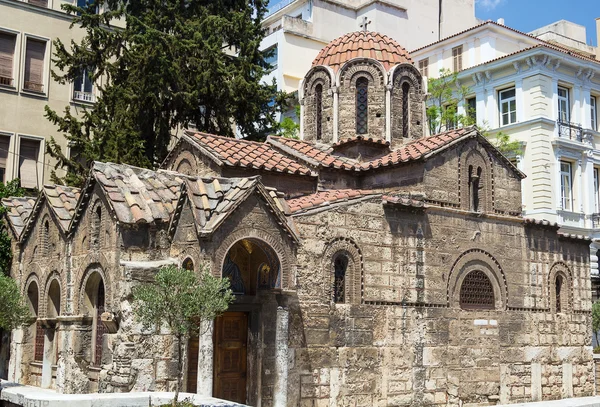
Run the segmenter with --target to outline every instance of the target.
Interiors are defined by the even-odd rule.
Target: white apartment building
[[[460,85],[466,85],[471,93],[458,106],[458,112],[466,112],[466,105],[475,109],[477,124],[491,129],[491,135],[501,131],[522,144],[522,156],[515,157],[518,167],[528,176],[523,182],[523,210],[526,217],[558,223],[562,232],[589,236],[600,240],[600,140],[598,106],[600,99],[600,61],[596,60],[597,48],[585,44],[585,28],[572,23],[562,21],[529,34],[523,33],[495,22],[485,22],[470,29],[413,51],[411,55],[424,76],[437,77],[442,68],[457,72]],[[591,272],[595,288],[599,286],[598,259],[600,241],[591,244]]]
[[[60,9],[62,5],[70,0],[0,0],[0,181],[8,181],[18,177],[25,188],[39,188],[48,181],[55,162],[50,156],[45,154],[46,144],[53,136],[66,154],[70,153],[65,138],[44,116],[44,109],[46,105],[58,112],[63,113],[65,106],[70,106],[72,113],[78,114],[84,106],[88,106],[94,102],[96,95],[94,87],[85,74],[73,84],[60,84],[51,79],[50,70],[56,68],[51,61],[54,50],[53,40],[60,38],[65,45],[69,45],[71,40],[79,41],[83,32],[77,28],[69,29],[73,18]],[[57,175],[64,175],[59,168]]]
[[[364,29],[375,31],[395,39],[408,49],[419,47],[468,28],[476,24],[474,0],[287,0],[283,0],[271,7],[262,25],[268,30],[268,34],[261,44],[261,49],[274,51],[270,61],[274,67],[273,71],[264,79],[269,82],[275,77],[279,89],[289,92],[297,91],[301,80],[309,70],[312,62],[320,50],[332,40],[347,33]]]

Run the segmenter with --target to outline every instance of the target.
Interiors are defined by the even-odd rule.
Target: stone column
[[[287,308],[279,306],[277,310],[276,325],[275,371],[276,377],[273,392],[273,407],[287,407],[288,359],[288,344],[289,322],[289,313]]]
[[[212,397],[213,387],[213,378],[214,348],[213,341],[214,321],[202,321],[200,328],[199,344],[198,365],[197,388],[197,394],[208,397]]]
[[[333,143],[337,143],[339,140],[339,88],[336,86],[332,86],[331,91],[333,94],[333,127],[332,125],[333,131]]]
[[[23,354],[23,347],[26,342],[24,337],[25,335],[25,328],[18,328],[12,331],[12,335],[10,346],[10,356],[8,369],[8,380],[15,383],[20,383],[22,379],[21,374],[21,366]],[[33,329],[30,326],[29,330]],[[34,328],[35,330],[35,323]]]
[[[562,398],[569,398],[573,397],[573,365],[569,362],[563,362],[562,369]]]
[[[55,363],[54,358],[54,343],[55,331],[53,327],[48,327],[44,329],[44,343],[43,362],[42,369],[41,388],[50,388],[52,383],[52,365]]]
[[[391,102],[392,84],[387,84],[385,87],[385,104],[386,102],[385,109],[385,140],[391,143]]]
[[[531,393],[532,401],[542,401],[542,381],[541,383],[542,367],[539,362],[531,362]]]

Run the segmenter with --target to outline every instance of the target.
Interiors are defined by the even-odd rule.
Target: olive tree
[[[218,278],[211,275],[206,266],[202,266],[200,276],[193,271],[180,268],[170,265],[160,269],[156,275],[153,282],[134,287],[133,291],[134,303],[134,314],[145,329],[154,331],[163,326],[167,326],[177,341],[176,353],[178,370],[175,395],[172,406],[176,405],[181,387],[183,376],[183,343],[194,333],[199,334],[200,327],[203,321],[212,320],[225,311],[234,298],[227,278]]]

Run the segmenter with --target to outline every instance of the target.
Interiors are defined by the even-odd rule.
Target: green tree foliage
[[[2,221],[2,225],[0,229],[0,274],[9,275],[12,262],[12,247],[10,238],[6,230],[6,226],[3,219]],[[20,187],[20,179],[15,179],[5,184],[0,182],[0,200],[9,197],[21,197],[25,195],[25,190]],[[2,218],[6,212],[6,207],[0,204],[0,218]]]
[[[299,104],[294,107],[295,116],[296,120],[290,117],[284,117],[279,126],[279,131],[278,135],[286,138],[299,139],[300,124],[296,121],[300,121],[300,106]]]
[[[430,134],[436,134],[451,128],[459,127],[476,126],[481,134],[488,138],[493,145],[505,155],[510,157],[522,154],[521,143],[510,139],[510,136],[502,132],[492,131],[486,123],[482,125],[478,125],[476,121],[476,113],[474,109],[466,107],[465,114],[458,114],[458,105],[465,102],[466,96],[472,91],[468,87],[460,84],[458,80],[458,73],[445,69],[441,69],[439,78],[428,78],[428,95],[426,109],[426,114],[428,126]]]
[[[0,304],[3,304],[0,307],[0,331],[5,330],[9,331],[22,325],[32,316],[27,305],[21,295],[17,283],[10,277],[0,272]]]
[[[198,333],[202,322],[212,320],[225,311],[234,298],[232,292],[229,288],[229,280],[225,278],[217,278],[211,275],[206,267],[201,267],[202,271],[200,279],[193,271],[178,268],[174,266],[167,266],[160,269],[156,275],[153,283],[138,286],[133,289],[134,303],[134,313],[145,329],[153,331],[165,323],[177,340],[178,377],[173,405],[176,405],[183,377],[183,343],[193,333]]]
[[[594,349],[596,353],[599,353],[600,347],[599,333],[600,329],[600,301],[595,301],[592,306],[592,327],[593,333],[595,337],[597,345]]]
[[[73,82],[87,72],[100,91],[97,102],[75,116],[67,106],[62,115],[46,106],[46,116],[65,136],[78,159],[69,158],[54,139],[49,142],[48,151],[69,174],[63,179],[53,174],[53,181],[81,186],[91,160],[101,160],[147,167],[162,161],[166,154],[171,135],[175,130],[193,123],[201,131],[233,136],[237,128],[248,138],[259,139],[276,130],[274,115],[278,95],[275,84],[264,84],[261,79],[271,66],[265,61],[266,54],[258,50],[265,33],[261,21],[267,9],[268,0],[135,0],[90,0],[85,8],[63,3],[62,8],[75,16],[72,26],[79,27],[86,33],[81,41],[65,44],[59,39],[55,40],[53,60],[58,70],[52,72],[53,78],[60,83]],[[104,11],[96,15],[96,9]]]

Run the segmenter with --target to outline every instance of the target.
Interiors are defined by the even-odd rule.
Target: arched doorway
[[[92,324],[90,350],[90,361],[93,366],[100,366],[102,359],[103,337],[107,330],[102,323],[101,316],[105,309],[105,287],[104,282],[100,273],[96,271],[91,273],[86,282],[84,294],[85,294],[84,303],[86,311],[92,318]]]
[[[58,351],[57,347],[58,343],[57,336],[57,320],[61,311],[61,288],[58,278],[52,278],[48,286],[46,297],[46,315],[44,333],[43,356],[41,385],[44,389],[52,387],[52,381],[56,378],[55,366],[57,359]]]
[[[216,319],[214,327],[214,351],[213,396],[242,403],[254,403],[258,385],[258,371],[248,371],[249,365],[255,368],[260,364],[258,352],[259,344],[262,340],[259,319],[264,318],[260,313],[276,314],[276,305],[272,313],[264,307],[264,302],[274,290],[281,287],[281,262],[273,248],[262,240],[255,238],[244,238],[234,243],[229,249],[222,262],[222,276],[231,280],[231,287],[237,298],[236,302],[229,311]],[[277,304],[273,299],[270,304]]]

